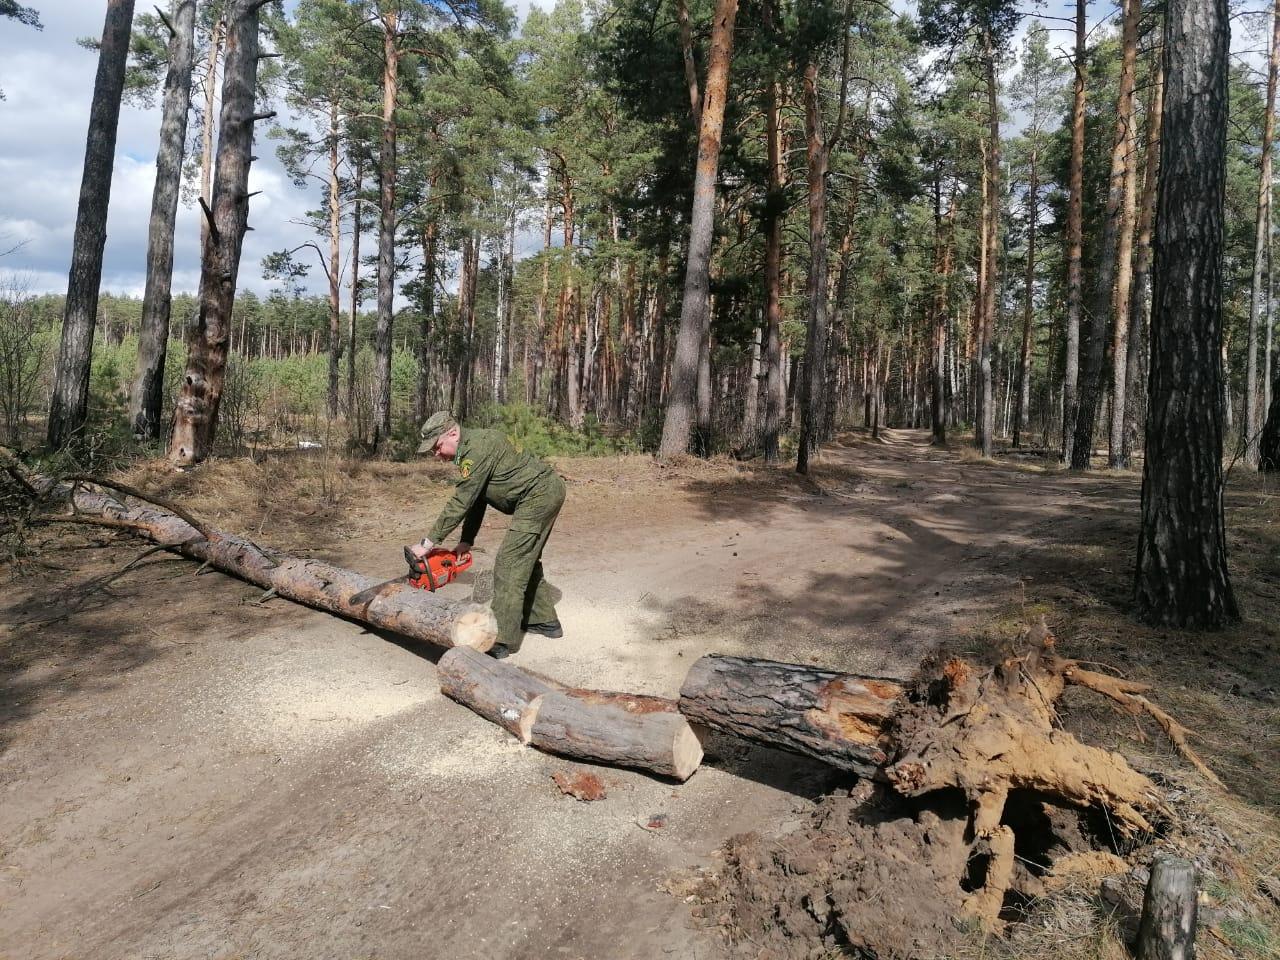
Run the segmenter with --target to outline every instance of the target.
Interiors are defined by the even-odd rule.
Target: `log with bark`
[[[675,701],[659,697],[574,688],[460,647],[445,654],[439,664],[441,691],[516,736],[522,742],[565,757],[591,762],[642,769],[682,781],[687,780],[699,767],[703,754],[700,739],[679,710]]]
[[[50,497],[70,503],[76,520],[133,531],[168,549],[249,582],[279,596],[413,639],[444,647],[467,646],[484,652],[497,640],[496,622],[488,608],[453,600],[403,584],[394,584],[378,591],[367,601],[353,603],[351,599],[377,585],[376,580],[318,560],[294,557],[272,551],[246,539],[211,529],[183,511],[183,515],[157,505],[143,493],[114,483],[115,493],[89,489],[79,483],[57,484],[42,482]]]
[[[874,776],[887,762],[884,739],[887,725],[906,693],[900,680],[849,675],[807,666],[751,658],[711,655],[699,659],[689,671],[680,693],[680,711],[692,720],[764,745],[814,757],[836,767],[865,776]]]

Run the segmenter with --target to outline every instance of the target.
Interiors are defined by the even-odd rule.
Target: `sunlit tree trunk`
[[[185,466],[200,462],[212,452],[223,385],[241,252],[248,216],[248,186],[255,122],[275,115],[254,113],[258,67],[259,11],[265,0],[238,0],[228,21],[226,58],[215,172],[212,193],[210,236],[203,263],[198,313],[187,332],[187,365],[175,411],[168,455],[172,462]]]
[[[327,403],[329,416],[336,417],[339,412],[339,369],[342,350],[341,313],[341,256],[340,241],[341,185],[339,173],[339,149],[340,131],[337,95],[330,99],[329,154],[329,198],[329,264],[327,275],[329,290],[329,342]]]
[[[169,64],[165,82],[160,137],[148,238],[147,272],[139,331],[137,375],[132,386],[130,402],[130,418],[134,436],[153,441],[160,438],[165,361],[170,325],[174,236],[194,66],[195,0],[180,0],[170,19],[172,33],[168,50]]]
[[[87,414],[92,347],[96,320],[117,130],[134,7],[133,0],[108,0],[90,115],[61,337],[48,424],[48,443],[57,450],[74,441],[83,429]]]
[[[398,70],[400,53],[398,45],[398,12],[386,9],[380,16],[383,32],[383,58],[381,132],[381,149],[379,159],[380,205],[377,278],[377,316],[374,341],[374,397],[372,446],[377,452],[385,449],[391,433],[391,375],[394,308],[397,151],[397,126],[395,114],[398,88]]]
[[[786,167],[782,150],[783,124],[781,85],[776,82],[769,84],[766,108],[766,132],[769,181],[764,221],[765,247],[764,277],[765,291],[765,334],[764,347],[765,391],[765,410],[763,434],[763,450],[765,462],[776,462],[779,457],[779,441],[785,404],[785,386],[783,380],[781,341],[782,303],[782,258]]]
[[[1163,102],[1163,67],[1158,61],[1154,73],[1152,94],[1148,111],[1143,185],[1135,244],[1135,260],[1130,301],[1130,324],[1125,372],[1127,381],[1125,394],[1122,466],[1127,467],[1137,439],[1136,435],[1140,411],[1145,411],[1146,370],[1145,363],[1149,352],[1150,282],[1151,248],[1158,170]]]
[[[1272,33],[1267,77],[1266,100],[1260,158],[1260,176],[1258,193],[1246,363],[1245,408],[1246,462],[1256,465],[1258,461],[1262,410],[1259,401],[1257,362],[1260,316],[1263,312],[1263,291],[1264,263],[1272,225],[1271,199],[1273,190],[1272,175],[1272,161],[1277,74],[1280,67],[1280,0],[1276,0],[1272,16]]]
[[[684,453],[688,449],[694,416],[694,402],[702,333],[709,308],[709,273],[714,230],[715,200],[721,138],[732,54],[733,30],[738,4],[737,0],[716,0],[700,128],[689,246],[679,332],[671,374],[671,382],[659,453],[664,458]]]
[[[218,67],[226,37],[226,22],[220,18],[215,24],[211,35],[204,85],[204,115],[201,133],[201,197],[207,205],[211,205],[215,128],[214,118],[215,114]],[[207,218],[201,216],[201,251],[207,246],[209,231]]]
[[[986,270],[981,307],[980,354],[979,358],[981,401],[979,406],[981,422],[980,443],[983,456],[992,456],[995,420],[992,352],[995,329],[997,294],[1000,283],[1000,166],[1001,158],[998,93],[996,73],[996,54],[990,30],[983,30],[983,62],[987,88],[988,110],[988,142],[985,160],[986,166],[985,218]]]
[[[355,394],[358,308],[360,300],[360,243],[362,228],[362,213],[360,193],[363,186],[363,158],[357,156],[353,181],[353,197],[352,210],[353,230],[351,250],[351,276],[347,355],[347,386],[346,409],[352,431],[357,429]]]
[[[1073,461],[1076,424],[1079,417],[1079,401],[1078,390],[1081,316],[1083,296],[1082,264],[1083,252],[1083,179],[1087,56],[1087,0],[1076,0],[1073,103],[1071,117],[1072,138],[1068,177],[1068,202],[1066,240],[1067,254],[1067,318],[1063,392],[1062,437],[1061,454],[1063,462],[1069,464]]]
[[[1081,353],[1082,360],[1079,389],[1079,408],[1070,464],[1073,469],[1087,469],[1090,464],[1096,423],[1103,393],[1104,371],[1118,267],[1118,255],[1125,216],[1125,195],[1131,138],[1140,0],[1123,0],[1122,37],[1122,56],[1109,170],[1107,199],[1097,275],[1087,327],[1087,343]],[[1127,316],[1114,320],[1127,324]]]
[[[1016,448],[1021,446],[1024,431],[1028,428],[1030,397],[1031,352],[1034,321],[1034,293],[1036,269],[1039,182],[1038,175],[1038,143],[1032,142],[1029,160],[1029,177],[1027,198],[1028,210],[1028,232],[1024,289],[1024,310],[1022,336],[1018,370],[1018,402],[1012,430],[1012,446]]]

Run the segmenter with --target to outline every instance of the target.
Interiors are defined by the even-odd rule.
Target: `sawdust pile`
[[[976,928],[998,933],[1066,878],[1122,873],[1128,867],[1120,855],[1137,850],[1170,823],[1170,811],[1155,784],[1118,754],[1084,744],[1060,728],[1054,705],[1069,684],[1087,687],[1157,719],[1186,754],[1185,732],[1144,698],[1144,688],[1088,671],[1056,654],[1052,637],[1042,626],[1033,632],[1031,652],[983,672],[958,659],[924,668],[913,692],[886,733],[885,784],[859,783],[849,795],[826,797],[803,828],[770,841],[751,834],[734,838],[728,845],[719,898],[728,903],[720,919],[739,955],[757,960],[808,960],[846,951],[882,958],[925,958],[954,956],[961,941]]]

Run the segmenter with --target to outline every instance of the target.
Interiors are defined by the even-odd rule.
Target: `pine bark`
[[[1223,421],[1221,348],[1229,26],[1226,0],[1170,0],[1167,8],[1164,45],[1165,95],[1156,214],[1148,423],[1134,594],[1138,614],[1148,622],[1188,628],[1219,628],[1240,618],[1227,567],[1222,468]]]
[[[93,341],[95,328],[118,123],[134,6],[133,0],[108,0],[90,114],[60,346],[47,428],[49,447],[59,449],[78,440],[86,422]]]
[[[351,269],[350,303],[348,321],[347,368],[347,381],[346,400],[347,416],[352,429],[358,429],[355,396],[358,309],[360,300],[360,240],[363,227],[360,192],[363,188],[363,158],[357,156],[353,181]]]
[[[1073,463],[1076,426],[1079,416],[1079,375],[1080,331],[1083,295],[1083,179],[1087,59],[1086,30],[1087,0],[1076,0],[1073,103],[1071,116],[1072,140],[1068,174],[1068,200],[1066,242],[1067,250],[1067,317],[1064,368],[1061,459],[1066,464]]]
[[[1112,385],[1109,438],[1109,467],[1113,469],[1127,469],[1128,463],[1125,429],[1125,416],[1127,408],[1129,346],[1136,333],[1130,329],[1133,262],[1137,197],[1138,142],[1135,110],[1132,95],[1129,109],[1128,138],[1124,165],[1123,190],[1116,255],[1115,282],[1112,304],[1113,323],[1111,345]],[[1134,42],[1136,47],[1137,21],[1141,9],[1135,11]],[[1133,0],[1133,6],[1140,7],[1138,0]]]
[[[160,140],[149,228],[147,269],[139,332],[137,375],[131,390],[130,419],[134,436],[151,442],[160,438],[165,362],[170,326],[174,236],[194,66],[195,0],[180,0],[170,19],[173,31],[168,50],[169,64],[164,87]]]
[[[1024,433],[1029,425],[1031,355],[1034,320],[1034,292],[1036,272],[1039,176],[1038,163],[1038,145],[1033,142],[1031,146],[1029,178],[1027,199],[1028,209],[1028,235],[1024,284],[1024,314],[1017,380],[1018,384],[1018,398],[1012,433],[1012,446],[1016,448],[1021,446]]]
[[[391,375],[394,310],[397,149],[397,125],[395,113],[398,90],[399,47],[398,42],[398,12],[389,9],[381,14],[383,33],[383,59],[381,131],[381,149],[379,159],[380,192],[377,277],[377,314],[374,343],[374,394],[372,446],[377,451],[385,450],[391,433]]]
[[[1247,346],[1245,404],[1245,461],[1252,465],[1258,465],[1262,410],[1259,402],[1258,369],[1259,328],[1263,311],[1265,259],[1272,226],[1272,163],[1277,75],[1280,70],[1280,0],[1273,7],[1272,33],[1268,67],[1265,110],[1260,159],[1260,172],[1256,214],[1256,221]]]
[[[1127,467],[1137,442],[1137,429],[1141,413],[1146,407],[1146,389],[1145,362],[1149,352],[1150,286],[1151,249],[1154,216],[1163,107],[1163,66],[1157,62],[1154,72],[1153,88],[1148,112],[1143,186],[1135,244],[1136,251],[1130,300],[1130,319],[1126,367],[1125,417],[1122,456],[1123,465]]]
[[[985,217],[986,225],[984,233],[986,267],[982,292],[979,345],[979,362],[981,399],[979,404],[980,418],[979,441],[983,457],[992,457],[995,425],[993,352],[997,304],[997,292],[1000,285],[1000,174],[1001,148],[1000,144],[998,90],[996,74],[996,53],[990,31],[983,30],[983,56],[988,102],[988,141],[985,159],[986,166]]]
[[[1083,470],[1090,466],[1098,410],[1102,400],[1104,372],[1117,273],[1117,259],[1123,219],[1127,160],[1131,135],[1140,0],[1123,0],[1122,57],[1109,171],[1107,199],[1097,274],[1086,331],[1087,341],[1082,350],[1079,392],[1079,407],[1070,464],[1072,469]]]
[[[222,103],[211,207],[212,225],[203,263],[197,316],[187,331],[187,364],[175,412],[167,457],[178,466],[189,466],[206,459],[212,452],[224,379],[241,250],[247,226],[249,193],[247,188],[254,132],[254,108],[258,61],[260,3],[255,0],[238,0],[228,20]]]
[[[680,324],[659,454],[664,459],[687,452],[694,419],[694,403],[702,334],[709,313],[709,273],[714,234],[715,201],[721,139],[732,55],[733,31],[739,0],[716,0],[711,36],[711,47],[704,93],[690,227],[690,237]]]
[[[204,115],[201,133],[201,189],[200,196],[211,209],[215,130],[214,115],[215,111],[218,67],[226,38],[226,21],[220,18],[215,23],[211,37],[204,86]],[[209,224],[206,217],[200,217],[202,257],[209,238]]]
[[[497,637],[496,623],[488,609],[408,586],[407,582],[379,585],[376,580],[320,561],[281,554],[241,537],[211,529],[198,529],[187,519],[153,504],[66,484],[55,492],[70,500],[76,512],[147,537],[155,543],[290,600],[438,646],[471,646],[482,652],[491,648]]]
[[[338,107],[338,99],[336,95],[330,99],[330,122],[328,134],[329,158],[329,211],[329,263],[327,273],[329,292],[329,341],[327,407],[330,418],[337,418],[339,411],[339,369],[342,350],[340,270],[340,216],[341,204],[339,166],[339,141],[340,133]]]
[[[422,232],[423,269],[422,278],[422,291],[420,307],[422,314],[419,332],[417,381],[415,392],[414,414],[416,423],[421,424],[430,414],[431,327],[434,317],[438,228],[435,216],[429,216]],[[429,188],[434,191],[434,174]]]
[[[781,85],[776,81],[769,84],[766,107],[767,160],[769,180],[764,221],[765,247],[764,277],[766,314],[764,355],[765,377],[765,413],[763,435],[763,454],[766,462],[776,462],[779,458],[779,441],[786,399],[783,378],[781,340],[782,308],[782,259],[786,168],[783,156],[783,122]]]
[[[875,776],[887,760],[883,742],[888,724],[905,694],[899,681],[847,675],[811,667],[751,658],[710,655],[695,661],[684,682],[680,697],[680,711],[691,720],[773,748],[803,754],[863,776]]]

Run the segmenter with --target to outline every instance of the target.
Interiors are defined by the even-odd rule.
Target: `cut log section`
[[[496,622],[488,609],[470,603],[455,601],[405,584],[392,584],[378,591],[365,602],[353,603],[351,599],[377,585],[377,580],[316,560],[293,557],[270,551],[246,539],[209,529],[204,534],[187,520],[149,503],[138,503],[81,487],[64,485],[53,493],[70,499],[76,513],[93,519],[95,523],[134,531],[167,548],[294,601],[417,640],[444,647],[467,646],[483,652],[493,646],[497,636]]]
[[[660,698],[585,691],[564,691],[545,695],[537,705],[529,743],[542,749],[565,756],[600,763],[648,770],[684,782],[697,770],[703,757],[701,742],[674,702]]]
[[[523,743],[576,760],[641,769],[683,781],[695,773],[703,757],[701,742],[673,700],[658,697],[571,688],[471,650],[459,648],[446,653],[439,662],[441,692],[516,736]]]
[[[444,653],[438,664],[439,681],[442,693],[469,708],[485,719],[500,726],[515,736],[524,744],[529,744],[531,730],[538,705],[544,695],[556,692],[556,687],[504,661],[499,661],[476,650],[461,646]]]
[[[894,680],[850,675],[805,666],[751,658],[711,655],[699,659],[688,673],[680,694],[679,710],[690,719],[760,744],[809,756],[862,776],[876,776],[888,759],[884,749],[885,728],[904,696],[903,684]]]

